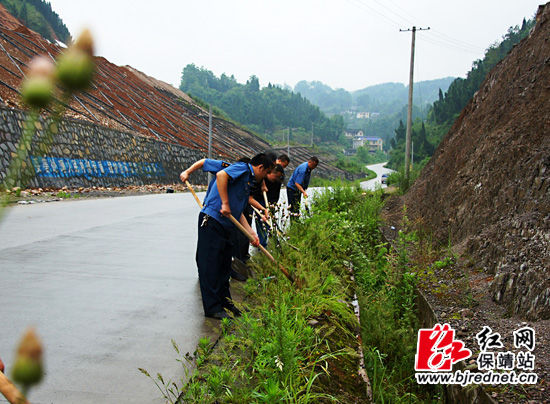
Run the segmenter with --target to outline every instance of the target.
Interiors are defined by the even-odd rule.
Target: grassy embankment
[[[356,187],[338,187],[317,197],[310,214],[293,222],[287,234],[288,241],[270,239],[270,249],[277,261],[302,280],[303,286],[299,288],[289,282],[274,265],[258,254],[252,259],[257,277],[248,280],[244,288],[246,296],[241,306],[244,315],[233,320],[221,322],[221,337],[215,347],[206,339],[201,340],[194,355],[181,355],[190,380],[183,386],[172,384],[159,375],[154,379],[167,402],[343,402],[367,402],[366,386],[357,374],[358,362],[356,331],[358,324],[350,303],[356,292],[361,308],[361,333],[367,370],[375,402],[408,402],[432,401],[430,394],[415,384],[413,372],[416,343],[416,320],[414,308],[415,276],[407,271],[408,258],[405,247],[411,240],[404,236],[400,238],[401,252],[393,251],[383,240],[378,228],[380,210],[382,206],[381,192],[365,192]],[[190,365],[195,360],[197,368]],[[354,280],[349,269],[353,269]]]

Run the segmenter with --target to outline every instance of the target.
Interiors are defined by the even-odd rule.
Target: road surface
[[[366,181],[360,183],[361,187],[366,190],[374,190],[377,186],[386,187],[386,185],[381,183],[381,174],[389,174],[393,172],[393,170],[384,167],[385,163],[379,163],[381,164],[370,165],[366,167],[373,171],[377,174],[376,178]]]
[[[197,206],[190,193],[182,193],[34,204],[10,208],[0,228],[0,356],[6,365],[6,375],[10,373],[17,342],[27,326],[35,326],[45,346],[46,375],[42,384],[30,392],[31,403],[143,403],[162,402],[159,392],[153,382],[139,372],[138,367],[146,368],[154,376],[158,371],[165,377],[178,379],[185,375],[171,344],[171,338],[177,342],[183,352],[193,352],[200,337],[213,333],[214,320],[204,320],[195,261]]]

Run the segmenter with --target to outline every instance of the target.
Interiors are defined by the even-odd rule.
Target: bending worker
[[[290,207],[290,211],[295,214],[299,213],[299,209],[301,198],[299,192],[303,195],[304,199],[308,197],[306,191],[309,185],[312,170],[316,168],[320,160],[315,156],[311,156],[308,161],[301,164],[295,169],[287,184],[287,193],[288,203]]]
[[[235,163],[217,173],[216,178],[205,198],[204,205],[199,215],[196,259],[199,275],[199,280],[204,312],[206,317],[221,319],[229,317],[225,309],[232,311],[236,315],[241,314],[231,301],[229,286],[229,280],[231,268],[233,223],[227,218],[232,214],[254,238],[252,245],[259,246],[258,236],[250,226],[242,213],[248,201],[250,187],[253,181],[261,182],[272,168],[274,164],[263,152],[252,158],[251,163],[239,162]],[[187,180],[189,173],[187,169],[180,176],[182,181]]]

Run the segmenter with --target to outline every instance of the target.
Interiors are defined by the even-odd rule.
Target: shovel
[[[278,265],[280,270],[291,282],[299,286],[299,284],[291,273],[285,268],[280,264],[278,264],[272,255],[261,245],[257,246],[263,254],[274,263]],[[231,214],[228,218],[251,242],[255,241],[254,237],[243,227],[241,223],[236,220]],[[201,208],[203,207],[201,202],[190,183],[187,180],[185,183],[193,195],[198,204]]]

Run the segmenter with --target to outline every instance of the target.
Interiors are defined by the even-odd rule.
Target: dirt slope
[[[463,111],[412,188],[400,202],[406,204],[410,216],[421,221],[432,230],[440,242],[447,243],[450,237],[453,245],[458,251],[471,256],[479,267],[495,278],[490,284],[490,292],[494,300],[507,306],[508,312],[518,314],[532,320],[550,318],[550,162],[550,3],[539,8],[536,26],[527,38],[515,47],[506,58],[491,71],[479,90]]]

